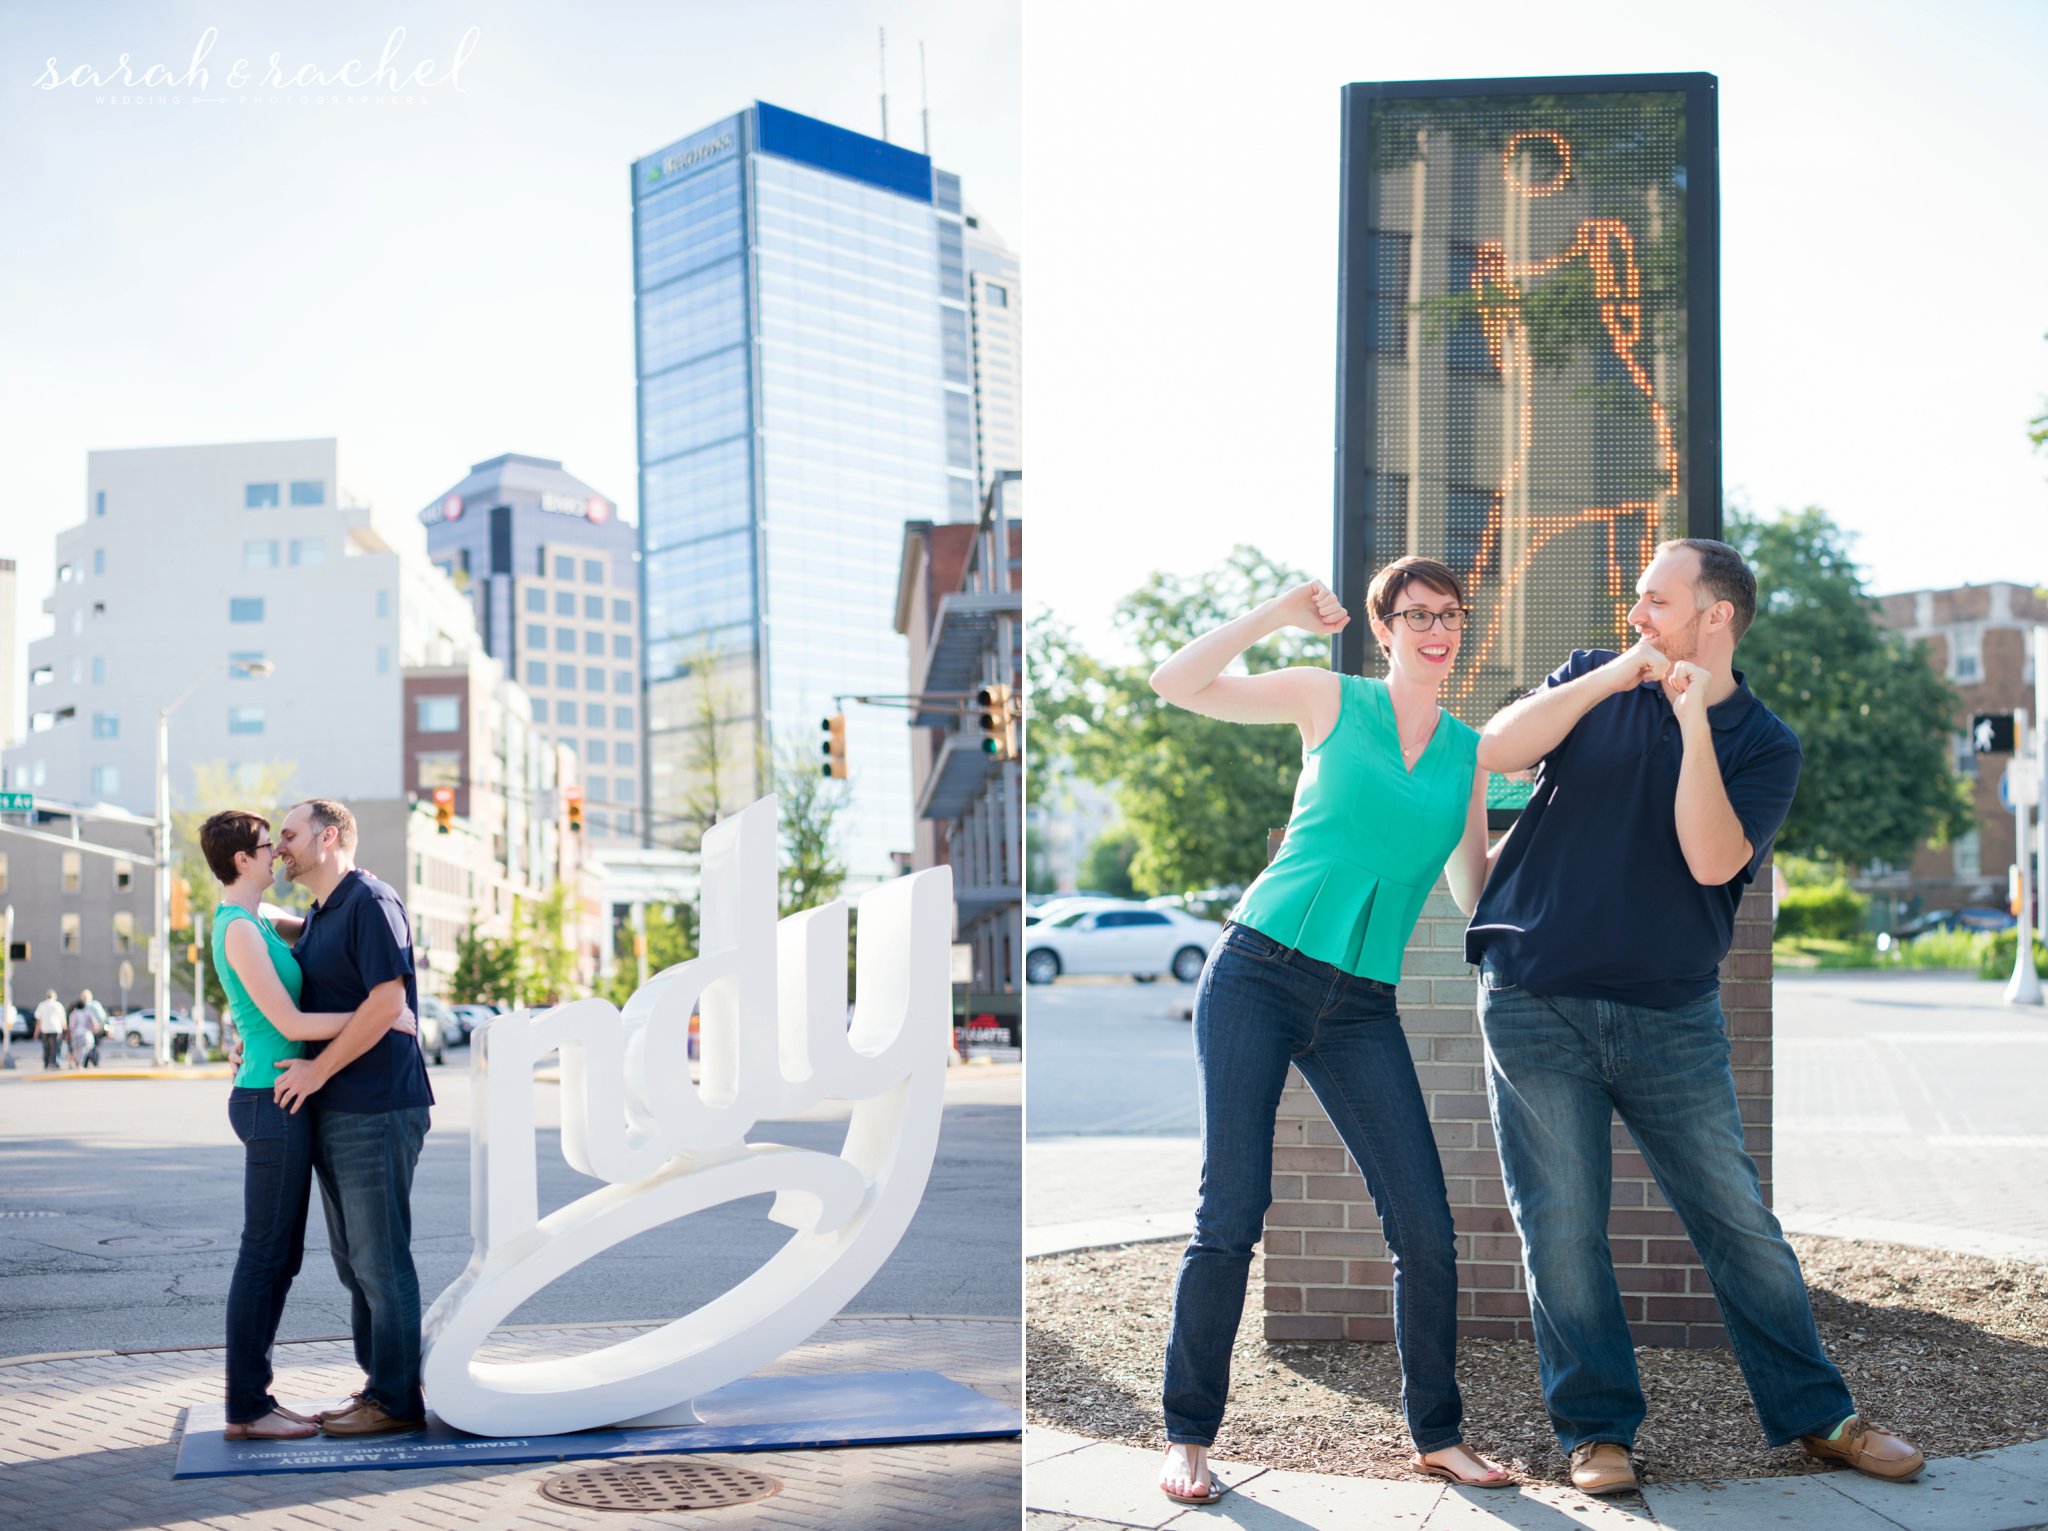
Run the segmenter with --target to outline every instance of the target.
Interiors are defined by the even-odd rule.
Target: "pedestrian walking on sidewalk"
[[[57,1069],[64,1044],[67,1019],[65,1010],[58,998],[55,989],[47,990],[45,999],[39,1003],[34,1013],[38,1035],[41,1042],[44,1069],[52,1071]]]
[[[1152,686],[1166,701],[1230,723],[1292,724],[1300,731],[1304,760],[1282,849],[1242,898],[1200,977],[1194,1020],[1204,1158],[1195,1229],[1178,1271],[1162,1395],[1169,1448],[1158,1482],[1176,1502],[1209,1503],[1222,1494],[1206,1459],[1225,1411],[1231,1351],[1242,1313],[1251,1255],[1271,1200],[1272,1143],[1277,1108],[1290,1065],[1300,1069],[1368,1181],[1394,1263],[1394,1326],[1403,1379],[1401,1400],[1419,1472],[1473,1487],[1507,1486],[1513,1479],[1463,1445],[1462,1401],[1455,1377],[1457,1282],[1455,1236],[1440,1160],[1394,996],[1403,953],[1429,891],[1446,868],[1460,909],[1471,911],[1487,872],[1485,774],[1476,770],[1476,733],[1441,709],[1437,698],[1460,650],[1466,611],[1461,583],[1445,564],[1411,556],[1381,569],[1367,591],[1368,620],[1389,668],[1384,681],[1304,665],[1240,677],[1222,673],[1248,647],[1288,628],[1329,637],[1351,619],[1321,581],[1304,584],[1187,645],[1153,672]]]
[[[1577,1488],[1595,1494],[1635,1488],[1630,1449],[1647,1410],[1606,1237],[1611,1200],[1610,1120],[1618,1113],[1700,1254],[1767,1439],[1889,1480],[1915,1477],[1925,1462],[1912,1443],[1869,1427],[1820,1344],[1800,1266],[1761,1196],[1758,1170],[1746,1150],[1719,998],[1718,968],[1730,948],[1737,908],[1789,810],[1802,765],[1798,738],[1756,699],[1731,661],[1757,610],[1756,580],[1735,548],[1705,538],[1660,545],[1627,617],[1640,639],[1628,652],[1578,651],[1537,690],[1492,718],[1479,741],[1479,766],[1507,773],[1539,767],[1530,803],[1504,840],[1467,935],[1467,959],[1476,963],[1492,1116],[1510,1207],[1522,1239],[1544,1400]]]
[[[70,1044],[75,1066],[81,1069],[96,1066],[98,1041],[95,1031],[89,993],[83,994],[70,1012],[68,1019]]]

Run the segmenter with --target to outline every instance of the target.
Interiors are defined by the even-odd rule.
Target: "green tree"
[[[569,893],[566,885],[558,881],[539,899],[515,900],[515,924],[521,937],[520,992],[522,1001],[529,1004],[554,1004],[568,998],[574,971],[574,954],[567,941],[568,905]]]
[[[1752,564],[1759,586],[1758,618],[1738,649],[1738,661],[1756,695],[1798,734],[1804,756],[1800,787],[1777,844],[1785,851],[1855,871],[1876,860],[1904,862],[1920,842],[1966,832],[1973,822],[1968,796],[1952,765],[1950,740],[1960,725],[1958,694],[1930,664],[1924,644],[1908,641],[1880,623],[1843,529],[1818,507],[1765,520],[1731,515],[1728,536]]]
[[[688,904],[650,904],[646,906],[647,967],[650,977],[697,955],[697,911]],[[622,1008],[638,988],[638,959],[633,946],[633,929],[627,924],[619,929],[614,943],[615,971],[601,993],[615,1005]]]
[[[838,857],[838,820],[846,805],[845,788],[840,782],[823,778],[817,758],[793,742],[778,753],[775,776],[779,805],[782,857],[778,873],[780,914],[785,915],[824,904],[837,896],[845,881],[846,869]]]
[[[1138,659],[1122,665],[1105,663],[1083,652],[1067,630],[1032,631],[1032,769],[1044,769],[1040,749],[1062,750],[1088,780],[1117,784],[1119,805],[1137,848],[1129,866],[1131,884],[1140,893],[1177,892],[1224,883],[1247,883],[1264,867],[1268,829],[1287,823],[1300,764],[1300,735],[1293,728],[1240,726],[1217,722],[1165,704],[1149,689],[1149,672],[1179,647],[1307,578],[1247,546],[1238,546],[1222,566],[1191,578],[1158,573],[1118,605],[1114,622]],[[1291,631],[1276,635],[1248,649],[1241,663],[1253,674],[1297,664],[1328,665],[1328,641]]]
[[[265,815],[272,827],[272,839],[291,801],[295,762],[278,760],[241,768],[222,760],[194,763],[192,792],[172,815],[173,877],[184,877],[190,885],[194,925],[192,930],[171,932],[171,988],[190,995],[195,981],[190,946],[201,943],[205,995],[212,1017],[224,1013],[226,995],[213,961],[210,938],[222,888],[200,850],[199,834],[202,824],[215,813],[238,808]],[[153,912],[139,918],[133,959],[139,983],[129,996],[137,1003],[152,1003],[146,957],[155,926]],[[308,895],[294,883],[267,893],[267,901],[301,913],[311,903]],[[118,995],[98,997],[118,1002]],[[207,938],[199,943],[202,924]]]
[[[1095,841],[1083,861],[1079,877],[1080,887],[1126,898],[1136,896],[1130,875],[1130,865],[1138,849],[1136,839],[1127,829],[1118,828],[1105,833]]]
[[[485,1003],[507,1005],[516,1004],[519,988],[521,949],[513,943],[479,934],[473,922],[458,938],[455,968],[451,978],[449,998],[454,1004]]]

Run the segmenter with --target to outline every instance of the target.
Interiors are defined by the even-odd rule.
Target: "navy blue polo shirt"
[[[345,875],[325,901],[314,903],[293,952],[304,974],[300,1008],[306,1014],[353,1012],[361,1006],[373,988],[396,977],[404,979],[406,1002],[417,1016],[418,1001],[409,923],[402,901],[392,888],[357,868]],[[333,1077],[311,1100],[320,1109],[359,1113],[375,1113],[434,1103],[417,1038],[393,1029]],[[306,1055],[317,1056],[326,1043],[309,1043]]]
[[[1467,961],[1487,961],[1502,980],[1538,995],[1605,999],[1658,1008],[1681,1006],[1716,990],[1719,964],[1731,945],[1736,908],[1789,810],[1799,778],[1801,750],[1793,731],[1756,699],[1737,670],[1737,690],[1707,713],[1723,785],[1754,854],[1736,876],[1718,887],[1698,884],[1686,864],[1675,828],[1675,799],[1682,758],[1681,728],[1659,684],[1649,683],[1596,705],[1541,762],[1530,801],[1507,838],[1467,930]],[[1545,683],[1553,687],[1578,678],[1617,657],[1607,650],[1579,651]]]

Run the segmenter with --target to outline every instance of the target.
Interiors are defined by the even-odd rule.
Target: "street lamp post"
[[[175,870],[172,853],[168,745],[170,717],[212,677],[210,670],[158,713],[155,780],[156,800],[156,870],[154,975],[155,1061],[160,1066],[170,1062],[170,976],[171,956],[169,923],[171,882]],[[276,667],[271,660],[230,661],[230,671],[258,679],[272,673]],[[204,1064],[203,1027],[195,1018],[195,1033],[188,1050],[188,1058],[195,1066]],[[199,1014],[195,992],[195,1017]]]

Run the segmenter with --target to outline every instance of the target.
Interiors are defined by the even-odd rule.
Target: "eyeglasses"
[[[1447,632],[1460,630],[1468,609],[1455,607],[1440,611],[1434,611],[1418,607],[1390,613],[1388,617],[1404,619],[1411,630],[1418,632],[1426,632],[1439,621]]]
[[[260,843],[252,849],[251,854],[265,850],[274,849],[273,842],[265,841]]]

